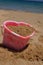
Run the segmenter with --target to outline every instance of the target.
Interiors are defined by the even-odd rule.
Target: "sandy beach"
[[[22,11],[18,11],[14,10],[16,11],[12,10],[0,10],[0,65],[43,65],[43,13],[35,13]],[[1,25],[2,25],[4,21],[6,21],[7,20],[13,20],[19,22],[23,21],[24,22],[31,24],[36,31],[37,31],[33,37],[28,41],[29,44],[27,48],[20,52],[15,52],[17,51],[13,50],[3,47],[3,34],[1,32]]]

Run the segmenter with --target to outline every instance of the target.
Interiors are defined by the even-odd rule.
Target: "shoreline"
[[[37,13],[42,14],[43,14],[43,12],[41,12],[35,11],[37,12],[33,11],[21,10],[9,9],[8,9],[4,8],[6,9],[0,8],[0,10],[4,10],[11,11],[15,11],[26,12],[35,13],[39,14]]]
[[[1,10],[4,11],[14,11],[18,12],[16,11],[21,12],[29,13],[38,14],[43,14],[43,12],[33,12],[31,11],[19,10],[7,9],[0,9],[1,12]]]

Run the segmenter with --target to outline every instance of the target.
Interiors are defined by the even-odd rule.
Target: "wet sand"
[[[27,22],[28,23],[32,25],[33,27],[33,29],[34,27],[36,31],[37,31],[33,37],[28,41],[29,45],[26,47],[28,48],[26,48],[22,51],[21,52],[17,52],[14,50],[3,47],[3,34],[1,33],[1,26],[0,28],[0,65],[43,65],[43,14],[39,13],[37,13],[25,12],[19,11],[5,10],[0,10],[0,26],[2,25],[4,21],[8,20],[12,20],[20,22],[21,21]]]

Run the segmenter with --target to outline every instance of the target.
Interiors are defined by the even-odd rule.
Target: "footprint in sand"
[[[38,24],[40,24],[40,21],[37,21]]]
[[[38,28],[39,27],[41,26],[41,22],[39,21],[37,21]]]
[[[42,44],[43,42],[43,35],[40,35],[38,39]]]

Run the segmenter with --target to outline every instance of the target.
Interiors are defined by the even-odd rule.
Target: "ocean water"
[[[16,10],[25,11],[34,12],[43,13],[43,2],[39,1],[41,2],[37,1],[32,1],[20,0],[0,0],[0,9],[10,9],[8,10],[12,9],[10,10]]]

